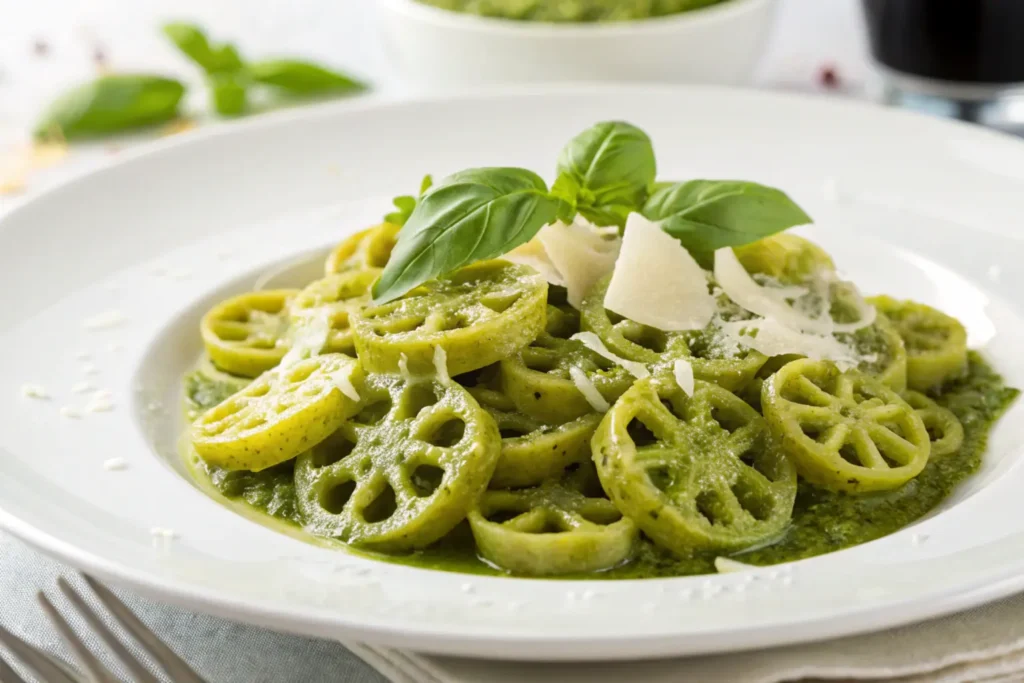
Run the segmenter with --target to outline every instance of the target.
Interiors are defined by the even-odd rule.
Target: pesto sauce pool
[[[760,565],[791,561],[843,549],[888,535],[924,516],[944,500],[956,486],[979,469],[990,429],[1020,393],[1006,385],[1000,376],[975,352],[970,352],[968,373],[962,378],[949,383],[932,398],[955,414],[964,427],[964,441],[959,452],[930,459],[922,473],[906,484],[888,492],[854,496],[818,489],[801,481],[791,524],[773,544],[731,555],[740,561]],[[295,534],[317,543],[326,543],[381,560],[432,569],[469,573],[505,575],[477,558],[472,536],[465,522],[430,548],[402,556],[396,556],[356,551],[343,544],[316,539],[301,531],[290,462],[257,473],[220,471],[189,458],[190,469],[204,489],[218,491],[223,500],[251,509],[257,518],[273,526],[288,525]],[[642,539],[634,556],[627,564],[599,573],[557,577],[573,579],[635,579],[713,573],[715,553],[680,560]],[[208,378],[197,372],[185,378],[186,410],[189,414],[211,407],[237,388]]]
[[[522,21],[570,23],[629,21],[678,14],[721,3],[726,0],[418,0],[422,3],[443,9],[488,17]]]

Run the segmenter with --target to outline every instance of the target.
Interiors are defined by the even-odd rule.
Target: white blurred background
[[[174,19],[194,22],[206,28],[214,39],[236,41],[245,56],[289,55],[312,59],[350,71],[370,81],[379,93],[402,94],[418,91],[416,84],[404,83],[392,72],[379,45],[373,17],[375,0],[62,0],[0,0],[0,127],[20,127],[37,115],[40,108],[63,88],[94,76],[99,62],[114,70],[165,70],[199,85],[199,75],[159,33],[160,23]],[[867,66],[860,9],[856,0],[781,0],[778,20],[755,81],[758,86],[819,89],[817,74],[824,65],[834,65],[846,91],[858,89],[864,82]],[[193,96],[202,97],[202,88],[196,88]]]
[[[74,173],[110,163],[118,152],[153,137],[152,134],[74,146],[49,168],[34,168],[30,174],[20,173],[33,124],[46,104],[67,88],[87,81],[104,72],[153,71],[178,78],[191,85],[185,113],[200,125],[217,118],[209,114],[202,74],[161,35],[160,24],[171,20],[198,23],[213,40],[236,43],[246,59],[288,56],[316,61],[368,81],[372,91],[359,97],[405,97],[425,91],[423,85],[404,81],[387,62],[375,20],[377,0],[69,0],[0,0],[0,212]],[[769,43],[749,85],[756,87],[806,91],[832,96],[864,96],[870,72],[859,0],[781,0]]]

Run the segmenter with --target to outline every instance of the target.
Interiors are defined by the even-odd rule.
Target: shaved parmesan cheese
[[[177,532],[170,528],[156,527],[152,527],[150,532],[153,537],[162,539],[171,540],[177,538],[178,536]]]
[[[792,300],[797,299],[806,295],[809,293],[809,288],[802,286],[795,285],[791,286],[780,286],[769,290],[771,294],[773,294],[783,300]]]
[[[114,458],[110,458],[104,461],[103,466],[104,470],[109,471],[121,471],[128,468],[128,463],[123,457],[115,457]]]
[[[71,392],[77,394],[83,394],[88,393],[95,390],[95,387],[88,381],[84,381],[74,384],[71,389]]]
[[[565,280],[548,257],[543,244],[536,237],[501,257],[510,262],[534,268],[545,280],[551,284],[559,286],[565,286]]]
[[[433,363],[439,381],[444,384],[450,383],[450,377],[447,366],[446,351],[440,346],[434,346]]]
[[[695,384],[695,380],[692,366],[686,359],[676,359],[673,365],[673,374],[677,384],[683,392],[689,396],[693,395]]]
[[[65,405],[60,408],[59,411],[60,416],[65,418],[72,419],[81,419],[82,415],[81,411],[76,408],[72,406]]]
[[[356,402],[360,401],[360,396],[351,379],[356,366],[352,365],[346,369],[339,370],[333,373],[329,376],[331,381],[341,392],[345,396]]]
[[[408,365],[408,356],[404,353],[400,353],[398,365],[401,376],[407,381],[411,381],[413,378],[409,370]]]
[[[812,318],[799,312],[769,290],[758,285],[742,265],[731,248],[727,247],[715,251],[714,269],[715,278],[726,294],[738,305],[751,312],[769,319],[773,319],[794,330],[822,335],[829,334],[833,331],[833,322],[829,319]]]
[[[127,321],[127,317],[121,312],[117,310],[111,310],[83,320],[83,327],[88,330],[99,330],[112,328],[120,325]]]
[[[646,366],[642,363],[628,360],[613,353],[609,350],[597,335],[591,332],[580,332],[571,336],[570,339],[578,341],[592,351],[612,362],[617,364],[623,367],[635,377],[641,379],[651,375]]]
[[[772,288],[759,286],[742,265],[731,248],[727,247],[715,251],[714,275],[720,286],[729,298],[744,309],[768,319],[772,319],[793,330],[821,335],[829,335],[835,332],[852,332],[873,324],[876,314],[875,309],[857,296],[860,318],[857,322],[836,324],[829,315],[827,308],[813,315],[787,303],[786,298],[797,291],[792,288]],[[824,301],[828,301],[828,289],[826,285],[818,294]]]
[[[851,284],[853,300],[857,313],[857,318],[856,322],[850,323],[834,323],[834,332],[853,332],[873,324],[877,317],[877,311],[875,307],[867,302]],[[834,280],[835,274],[828,270],[828,277]]]
[[[28,398],[46,400],[50,398],[48,391],[43,386],[36,384],[27,383],[23,385],[21,389],[22,395]]]
[[[606,308],[634,321],[667,331],[678,331],[702,329],[708,324],[716,311],[716,302],[709,292],[705,273],[685,248],[675,239],[663,232],[659,225],[634,212],[628,217],[621,252],[608,288],[604,303]]]
[[[584,297],[595,283],[613,270],[622,243],[620,239],[601,234],[592,224],[579,217],[570,225],[558,222],[542,228],[535,238],[543,247],[547,257],[559,274],[566,289],[568,302],[575,308],[579,308]]]
[[[726,335],[742,346],[755,350],[769,357],[792,354],[818,360],[830,360],[841,366],[852,366],[857,364],[859,359],[853,350],[830,335],[826,336],[800,332],[789,328],[773,319],[759,319],[747,321],[720,322],[719,327]]]
[[[581,368],[572,365],[569,370],[570,375],[576,387],[595,411],[602,412],[607,412],[612,406],[607,402]]]
[[[725,557],[720,556],[715,558],[714,563],[716,570],[720,573],[732,573],[760,568],[758,566],[741,562]]]
[[[114,404],[106,396],[99,396],[93,398],[85,407],[85,411],[90,413],[108,412],[114,410]]]

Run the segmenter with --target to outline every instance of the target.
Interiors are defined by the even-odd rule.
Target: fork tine
[[[122,644],[104,622],[65,578],[61,577],[58,581],[58,585],[63,594],[69,599],[77,611],[89,624],[93,630],[116,656],[130,671],[139,683],[161,683],[158,679],[148,671],[142,663],[132,655],[130,651]]]
[[[26,683],[22,677],[18,675],[2,655],[0,653],[0,683]]]
[[[65,668],[63,664],[58,664],[55,660],[1,626],[0,627],[0,642],[19,660],[48,683],[82,683],[80,679],[73,677]],[[14,679],[15,683],[22,679]]]
[[[118,598],[108,589],[90,576],[83,574],[83,578],[93,590],[98,598],[120,624],[133,635],[143,648],[158,661],[166,673],[177,683],[208,683],[165,644]]]
[[[61,614],[56,609],[43,592],[37,592],[37,598],[52,624],[72,651],[80,664],[86,671],[90,683],[119,683],[117,679],[88,649]]]

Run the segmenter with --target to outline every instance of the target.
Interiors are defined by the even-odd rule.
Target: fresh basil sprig
[[[247,80],[242,72],[217,72],[207,75],[207,83],[215,110],[222,116],[238,116],[244,113],[248,107],[248,84]]]
[[[36,138],[60,136],[66,139],[85,138],[173,120],[178,116],[179,104],[185,92],[185,86],[177,80],[154,75],[134,74],[104,76],[89,83],[76,87],[59,97],[42,116],[35,129]]]
[[[237,49],[232,44],[212,45],[204,31],[195,25],[178,22],[163,25],[163,32],[175,45],[184,54],[204,71],[214,109],[220,114],[226,116],[236,116],[244,113],[248,106],[248,93],[250,81],[245,65]]]
[[[642,212],[648,219],[661,222],[662,229],[679,240],[698,260],[707,263],[716,249],[747,244],[795,226],[812,222],[811,218],[781,190],[751,182],[731,180],[694,180],[673,184],[656,190],[647,201]]]
[[[422,179],[418,196],[408,195],[395,197],[392,202],[397,211],[389,213],[384,216],[384,220],[389,223],[399,226],[404,226],[408,219],[416,208],[418,201],[433,185],[433,180],[432,176],[428,174]]]
[[[366,89],[365,84],[346,75],[309,62],[291,59],[276,59],[251,63],[248,68],[249,73],[254,81],[278,88],[291,94],[300,96],[330,93],[357,92]]]
[[[242,114],[248,107],[248,98],[251,88],[257,84],[271,87],[294,96],[352,93],[367,89],[364,84],[346,75],[306,61],[291,59],[273,59],[247,63],[232,44],[213,45],[200,27],[191,24],[174,22],[164,25],[163,31],[178,48],[183,53],[204,71],[216,111],[223,115],[232,116]]]
[[[497,257],[528,241],[544,226],[567,212],[565,200],[549,192],[545,182],[534,172],[519,168],[478,168],[460,172],[443,179],[420,199],[402,230],[388,263],[373,289],[374,303],[382,303],[395,299],[424,282],[477,261]]]
[[[625,122],[611,121],[596,124],[574,137],[561,151],[556,168],[559,177],[566,176],[578,184],[577,205],[579,213],[589,220],[599,225],[614,225],[623,226],[629,213],[640,210],[656,177],[656,160],[650,137],[637,127]]]
[[[209,74],[221,72],[231,72],[240,70],[244,65],[236,48],[229,44],[213,47],[204,32],[195,25],[177,22],[173,22],[164,25],[162,29],[164,33],[176,46],[182,52]]]
[[[717,248],[742,245],[812,220],[782,191],[751,182],[724,180],[696,180],[685,182],[655,182],[656,164],[651,141],[643,131],[625,122],[604,122],[585,130],[564,147],[557,163],[558,174],[550,190],[536,173],[518,168],[477,168],[453,174],[431,189],[427,176],[418,199],[407,195],[393,200],[398,211],[388,214],[385,220],[404,225],[389,261],[373,289],[374,302],[381,303],[396,299],[424,282],[479,260],[498,257],[531,239],[545,225],[557,219],[569,223],[578,213],[599,225],[624,225],[628,213],[639,211],[677,239],[706,266]]]

